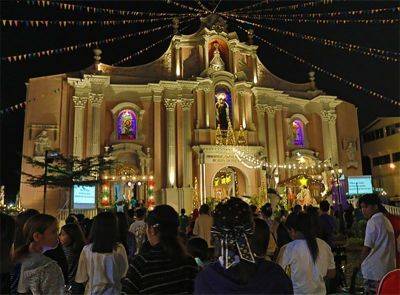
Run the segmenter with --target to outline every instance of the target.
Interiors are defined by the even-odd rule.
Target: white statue
[[[302,206],[305,206],[316,205],[316,201],[311,195],[310,190],[306,187],[308,186],[302,186],[301,190],[300,191],[297,195],[296,197],[297,203],[298,204]]]
[[[36,137],[34,143],[34,155],[37,156],[44,156],[46,150],[50,150],[51,148],[51,143],[49,138],[48,137],[47,132],[46,130],[42,130]]]
[[[347,163],[347,168],[353,167],[357,168],[358,166],[358,162],[356,159],[356,142],[353,140],[349,140],[348,142],[345,150],[347,155],[348,160]]]

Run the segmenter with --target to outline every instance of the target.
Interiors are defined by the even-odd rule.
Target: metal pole
[[[43,214],[47,213],[46,212],[46,202],[47,184],[47,169],[48,163],[47,159],[48,155],[48,150],[46,150],[45,153],[45,160],[44,158],[45,163],[44,180],[44,184],[43,201]]]

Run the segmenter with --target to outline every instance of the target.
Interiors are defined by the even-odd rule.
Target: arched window
[[[294,119],[296,120],[293,120],[290,127],[292,128],[292,144],[299,147],[303,147],[305,146],[304,129],[304,125],[302,121],[298,119]]]
[[[217,126],[219,125],[221,130],[227,130],[230,122],[232,125],[232,100],[230,91],[227,87],[223,86],[217,86],[215,89],[215,102],[216,122]]]
[[[126,109],[119,112],[117,119],[117,139],[120,140],[132,140],[136,139],[137,131],[137,118],[135,112],[129,109]]]

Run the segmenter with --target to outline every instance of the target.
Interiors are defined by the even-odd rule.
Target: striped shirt
[[[194,280],[198,271],[198,268],[194,259],[190,257],[185,258],[181,261],[176,261],[168,258],[162,247],[158,245],[135,256],[130,262],[129,269],[125,279],[122,282],[122,292],[126,294],[133,294],[144,293],[161,294],[193,293],[194,284]]]

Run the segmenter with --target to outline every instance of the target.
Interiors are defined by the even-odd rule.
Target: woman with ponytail
[[[143,249],[131,261],[127,276],[123,281],[123,292],[130,294],[133,293],[162,293],[166,294],[187,293],[192,293],[194,280],[198,270],[195,260],[186,253],[178,237],[178,233],[179,221],[178,214],[170,205],[160,205],[148,214],[146,221],[146,233],[150,246]]]
[[[313,217],[308,213],[300,213],[297,217],[296,221],[290,231],[293,241],[287,244],[281,257],[278,262],[291,278],[293,285],[294,294],[326,294],[326,289],[324,281],[324,277],[331,278],[335,277],[335,266],[333,254],[328,244],[322,240],[316,237],[317,231]]]
[[[20,275],[17,289],[18,293],[47,294],[65,294],[64,280],[62,272],[60,268],[54,260],[43,255],[45,251],[56,248],[58,244],[58,224],[56,219],[49,215],[43,214],[39,214],[30,218],[23,227],[23,234],[26,239],[26,243],[14,252],[14,263],[21,263]]]

